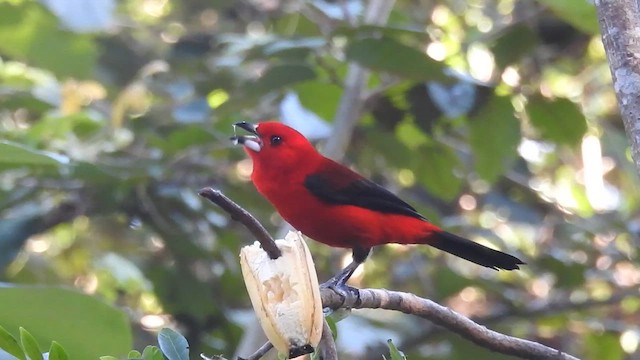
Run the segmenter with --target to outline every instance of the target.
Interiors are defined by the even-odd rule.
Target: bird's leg
[[[353,261],[349,264],[337,274],[327,281],[323,285],[327,287],[342,287],[346,286],[346,283],[350,278],[361,263]]]
[[[369,248],[364,248],[356,247],[352,249],[352,255],[353,259],[351,263],[326,282],[321,285],[321,288],[328,288],[332,289],[345,298],[350,290],[350,287],[345,284],[350,278],[358,267],[365,261],[369,254],[371,249]]]

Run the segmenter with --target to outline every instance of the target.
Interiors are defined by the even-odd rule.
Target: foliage
[[[242,245],[254,241],[223,213],[195,195],[204,185],[219,188],[276,232],[281,222],[249,182],[250,162],[227,141],[235,121],[280,118],[302,129],[322,146],[348,84],[348,61],[368,68],[367,84],[356,104],[363,110],[344,161],[402,196],[438,225],[524,258],[528,264],[523,271],[495,273],[429,249],[388,246],[378,249],[355,280],[357,285],[410,291],[433,299],[503,332],[546,343],[583,358],[638,357],[637,293],[631,292],[640,282],[635,241],[638,236],[638,180],[620,121],[592,5],[582,0],[545,1],[483,0],[472,2],[432,1],[396,1],[387,22],[375,25],[362,23],[369,2],[149,0],[100,1],[91,6],[66,6],[58,12],[58,1],[0,0],[0,279],[11,285],[0,287],[0,303],[12,297],[11,312],[0,312],[0,322],[13,336],[0,339],[11,355],[59,340],[49,351],[63,358],[62,345],[71,358],[95,358],[97,354],[75,355],[84,348],[121,358],[131,346],[131,332],[137,343],[150,343],[149,334],[171,323],[183,330],[192,353],[247,354],[257,348],[237,349],[246,329],[256,324],[246,318],[250,304],[242,285],[237,256]],[[369,317],[367,312],[357,312],[340,323],[339,349],[347,357],[378,359],[390,350],[385,341],[391,337],[409,358],[499,358],[494,354],[426,324],[399,315]],[[320,278],[324,281],[339,267],[326,246],[311,245]],[[53,330],[65,324],[69,340]],[[33,339],[22,333],[21,326],[33,332]]]
[[[31,359],[35,359],[29,352],[35,346],[26,346],[40,343],[46,343],[54,340],[64,345],[66,352],[72,358],[96,358],[103,353],[123,353],[130,348],[132,341],[129,321],[123,312],[93,297],[71,290],[55,287],[32,287],[18,286],[0,288],[0,304],[13,311],[5,311],[0,314],[0,323],[6,329],[17,335],[19,329],[21,341],[25,351]],[[23,334],[23,327],[30,329],[34,336]],[[92,341],[88,343],[85,337],[89,331],[92,335]]]
[[[68,359],[73,358],[68,355],[68,350],[63,347],[60,343],[53,341],[48,352],[43,354],[35,338],[24,328],[20,327],[20,346],[16,339],[2,327],[0,327],[0,349],[20,360],[28,359],[35,360],[42,360],[46,355],[48,359]],[[130,360],[189,360],[188,342],[180,333],[168,328],[163,328],[158,335],[158,341],[160,348],[150,345],[145,348],[142,353],[135,350],[129,351],[126,358]],[[105,356],[98,356],[100,360],[116,360],[120,358],[107,355]],[[96,340],[90,339],[83,339],[88,343],[92,343]],[[98,358],[93,356],[90,358]]]

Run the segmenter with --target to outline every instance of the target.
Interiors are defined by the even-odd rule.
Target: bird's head
[[[256,125],[246,122],[240,122],[233,125],[248,132],[250,135],[236,135],[231,138],[234,143],[243,145],[245,151],[252,159],[254,163],[254,169],[259,168],[263,171],[274,171],[282,173],[286,173],[292,169],[299,168],[309,164],[314,158],[316,151],[312,144],[300,133],[294,129],[288,126],[278,122],[263,122]]]

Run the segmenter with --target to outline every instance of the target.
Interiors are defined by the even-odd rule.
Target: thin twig
[[[324,318],[323,323],[323,331],[322,336],[320,342],[320,358],[324,360],[338,360],[338,355],[336,345],[333,336],[333,334],[327,321]]]
[[[280,250],[271,236],[258,220],[247,211],[227,197],[220,191],[208,187],[200,190],[198,194],[216,204],[228,213],[232,219],[240,222],[254,235],[270,258],[275,259],[279,258],[282,254]]]
[[[410,293],[391,291],[384,289],[360,289],[352,288],[345,294],[340,294],[329,288],[322,288],[321,293],[323,306],[334,309],[346,307],[359,309],[364,308],[394,310],[424,318],[453,332],[483,347],[493,351],[529,359],[579,360],[577,358],[539,343],[510,336],[494,331],[476,323],[470,319],[430,300],[422,298]]]
[[[238,360],[258,360],[260,359],[268,353],[273,347],[273,345],[269,342],[267,342],[259,348],[256,352],[249,356],[250,357],[244,358],[238,357]]]

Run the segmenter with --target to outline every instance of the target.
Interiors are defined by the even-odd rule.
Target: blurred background
[[[249,233],[196,194],[204,186],[216,187],[255,215],[274,234],[282,233],[282,221],[250,183],[251,164],[242,150],[229,144],[233,122],[279,119],[301,130],[323,150],[399,194],[432,221],[452,231],[518,256],[529,264],[520,272],[495,272],[425,247],[380,247],[353,279],[353,285],[408,291],[441,303],[498,331],[546,344],[586,359],[638,359],[640,338],[640,269],[636,259],[640,224],[638,180],[619,115],[593,6],[584,0],[433,0],[363,1],[241,0],[0,0],[0,324],[14,334],[23,325],[43,344],[58,339],[77,359],[126,354],[127,350],[155,343],[155,330],[171,325],[187,337],[193,353],[248,356],[263,343],[239,272],[239,247],[254,241]],[[411,359],[506,359],[418,318],[386,311],[357,311],[337,325],[341,359],[382,359],[388,338]],[[350,254],[309,241],[321,282],[350,260]],[[71,301],[69,288],[90,295],[91,305]]]

